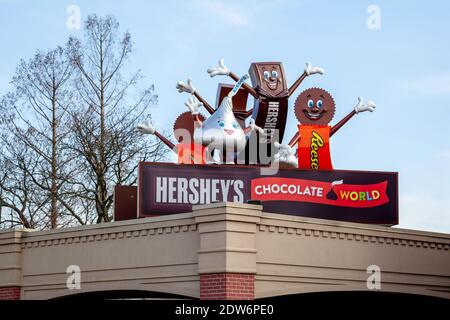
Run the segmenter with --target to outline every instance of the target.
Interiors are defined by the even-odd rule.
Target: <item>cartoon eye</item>
[[[223,121],[218,121],[218,126],[222,128],[226,127],[225,126],[225,122]]]
[[[311,108],[313,107],[314,103],[312,99],[311,99],[309,100],[308,101],[308,107]]]
[[[263,71],[265,72],[263,74],[265,79],[269,79],[270,75],[271,74],[267,71]]]
[[[277,78],[278,76],[278,72],[276,70],[272,70],[272,77]]]
[[[238,129],[239,126],[235,121],[232,126],[233,126],[234,129]]]
[[[323,103],[322,100],[318,100],[317,102],[317,106],[318,108],[322,108]]]

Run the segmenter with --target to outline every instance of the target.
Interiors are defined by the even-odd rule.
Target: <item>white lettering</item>
[[[167,185],[167,178],[163,177],[157,177],[156,182],[156,202],[158,203],[163,202],[167,202],[167,195],[166,191]]]
[[[214,202],[218,202],[217,197],[217,196],[219,192],[218,185],[221,182],[217,179],[212,179],[211,184],[211,188],[212,200],[211,200],[214,204]]]
[[[201,204],[205,204],[210,203],[210,179],[200,179],[200,192],[199,190],[200,196],[200,202]]]
[[[276,126],[278,121],[279,107],[279,102],[277,101],[269,101],[268,111],[267,113],[265,122],[264,127],[266,137],[260,139],[260,143],[265,143],[272,140],[274,134],[274,130],[272,129],[276,128]]]
[[[243,203],[244,201],[244,196],[242,191],[244,186],[244,185],[242,180],[236,180],[234,184],[234,190],[236,195],[233,197],[233,201],[235,202],[239,202]]]
[[[243,192],[244,184],[243,180],[222,179],[218,179],[174,177],[168,177],[156,176],[155,192],[155,198],[157,203],[167,203],[190,204],[194,205],[199,204],[207,204],[212,202],[229,201],[244,202],[244,194]]]
[[[176,203],[176,199],[174,197],[174,192],[176,191],[176,187],[175,185],[177,178],[171,177],[169,177],[168,180],[168,202],[171,203]]]
[[[185,178],[179,178],[178,183],[177,203],[187,203],[187,194],[188,180]]]
[[[220,180],[221,185],[222,197],[222,201],[228,201],[228,193],[231,182],[231,180]]]
[[[189,196],[189,203],[192,204],[197,204],[199,200],[199,194],[197,189],[199,185],[199,183],[198,179],[192,178],[194,179],[190,179],[189,184],[189,188],[191,192]]]

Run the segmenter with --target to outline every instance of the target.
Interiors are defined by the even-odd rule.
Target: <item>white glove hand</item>
[[[279,149],[278,153],[275,154],[274,157],[275,162],[280,162],[278,163],[286,164],[289,166],[294,167],[298,167],[298,161],[292,150],[292,149],[289,145],[281,144],[275,141],[274,146]]]
[[[324,74],[324,69],[319,67],[313,67],[310,62],[307,62],[306,65],[307,66],[304,70],[308,77],[309,76],[317,73]]]
[[[147,122],[137,125],[136,129],[139,133],[146,134],[154,134],[156,130],[155,129],[152,125]]]
[[[228,75],[230,74],[230,70],[224,65],[224,59],[220,59],[219,62],[219,66],[215,67],[211,67],[207,69],[208,74],[212,77],[216,76],[217,75]]]
[[[252,118],[249,123],[249,127],[251,128],[251,131],[255,131],[255,130],[259,132],[260,134],[264,134],[264,130],[260,127],[255,124],[255,120]]]
[[[195,89],[192,82],[192,78],[188,78],[187,80],[187,84],[181,81],[178,81],[176,87],[180,93],[185,92],[192,94],[195,92]]]
[[[186,107],[187,106],[190,111],[192,115],[196,115],[198,114],[198,110],[203,104],[195,99],[195,97],[191,96],[193,97],[189,98],[187,102],[185,102]]]
[[[370,100],[366,103],[364,103],[364,101],[363,97],[358,97],[358,103],[355,107],[355,112],[358,113],[362,112],[367,111],[373,112],[375,110],[376,106],[376,104],[372,101]]]

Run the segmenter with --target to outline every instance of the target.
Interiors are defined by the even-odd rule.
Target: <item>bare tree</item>
[[[38,51],[33,58],[27,61],[21,60],[12,82],[14,91],[0,99],[0,227],[20,226],[43,229],[97,222],[111,221],[111,210],[113,202],[113,187],[117,184],[131,185],[136,183],[138,161],[158,161],[164,159],[168,151],[159,140],[139,137],[134,130],[138,122],[150,118],[150,109],[157,101],[153,86],[140,90],[138,84],[142,77],[139,70],[128,78],[121,76],[132,48],[129,32],[119,37],[118,24],[113,17],[100,18],[96,16],[90,16],[85,23],[85,41],[70,38],[66,50],[60,47],[46,52]]]
[[[2,208],[2,214],[0,217],[0,226],[5,227],[13,227],[19,225],[28,228],[36,227],[34,223],[33,224],[35,213],[29,211],[30,205],[30,198],[31,193],[29,180],[26,171],[20,170],[18,166],[3,158],[0,161],[0,205]],[[18,161],[21,162],[23,158]]]
[[[27,150],[27,156],[31,159],[24,159],[24,162],[18,164],[27,176],[48,198],[49,206],[45,204],[45,210],[49,211],[50,218],[49,228],[57,228],[58,212],[60,195],[59,190],[66,179],[65,167],[70,159],[63,154],[63,141],[67,136],[69,131],[66,125],[70,103],[70,93],[67,86],[73,69],[63,48],[58,48],[44,52],[38,50],[33,58],[28,61],[21,60],[11,83],[15,87],[11,98],[3,101],[15,112],[13,116],[7,124],[9,130],[14,137],[15,143],[23,145]],[[29,160],[34,162],[33,172],[29,167]]]
[[[1,149],[0,160],[0,207],[1,211],[0,220],[0,227],[9,227],[22,226],[26,228],[44,228],[47,222],[49,222],[48,215],[41,209],[49,199],[42,200],[42,193],[32,181],[29,173],[34,173],[37,166],[36,158],[32,156],[30,150],[16,137],[6,134],[7,132],[3,126],[0,132]],[[11,119],[11,115],[6,112],[2,112],[2,119],[0,119],[0,124],[4,125],[6,120]],[[0,111],[4,111],[1,104]]]
[[[112,221],[110,213],[113,200],[113,187],[117,184],[135,184],[137,175],[137,165],[139,160],[150,160],[157,161],[163,159],[167,151],[159,141],[139,138],[134,131],[138,121],[149,117],[149,110],[157,101],[153,85],[140,91],[137,85],[142,78],[140,70],[125,79],[121,72],[132,50],[131,36],[127,31],[123,36],[119,35],[119,23],[112,17],[108,16],[104,18],[93,15],[88,17],[84,25],[85,31],[85,38],[84,42],[74,38],[69,39],[71,60],[76,70],[74,84],[76,91],[76,109],[71,111],[73,135],[67,146],[76,154],[77,166],[81,170],[70,184],[75,191],[77,196],[94,203],[98,222]]]

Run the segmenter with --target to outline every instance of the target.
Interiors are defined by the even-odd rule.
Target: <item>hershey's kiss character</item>
[[[234,164],[235,154],[243,150],[246,144],[246,134],[249,134],[255,130],[262,132],[262,129],[255,125],[254,119],[251,119],[248,127],[242,129],[233,113],[233,109],[232,98],[249,76],[245,74],[227,95],[223,99],[220,105],[209,118],[203,121],[198,117],[198,108],[204,104],[198,101],[193,95],[185,104],[190,110],[195,122],[196,129],[194,132],[194,142],[208,147],[209,150],[218,152],[218,163]]]
[[[373,101],[364,102],[362,97],[358,97],[358,103],[350,113],[335,125],[331,127],[329,124],[333,117],[335,112],[335,103],[333,97],[326,90],[319,88],[309,88],[302,92],[296,100],[295,105],[295,114],[299,122],[298,127],[298,131],[291,140],[288,145],[276,145],[281,149],[274,159],[281,163],[302,169],[323,170],[332,170],[333,168],[331,160],[329,144],[329,138],[334,134],[349,120],[356,114],[366,111],[374,112],[376,106]],[[298,163],[295,162],[295,157],[291,147],[295,146],[298,142]]]
[[[254,120],[256,125],[264,129],[264,133],[258,138],[258,150],[262,148],[267,149],[268,161],[272,153],[271,144],[274,142],[282,141],[284,134],[286,124],[288,109],[288,99],[294,92],[306,77],[317,73],[324,74],[324,69],[317,67],[313,67],[308,61],[302,75],[295,81],[291,87],[288,88],[282,62],[259,62],[251,64],[249,71],[253,87],[244,83],[243,88],[254,97],[254,107],[241,116],[245,118],[251,115]],[[218,75],[227,75],[237,82],[239,77],[224,65],[224,60],[220,58],[218,67],[211,67],[207,71],[211,77]],[[247,159],[247,162],[261,162],[261,159]]]
[[[184,112],[175,120],[174,127],[174,135],[178,143],[176,145],[166,138],[151,125],[148,122],[140,124],[136,127],[137,131],[143,134],[151,134],[156,136],[167,146],[177,154],[179,164],[204,164],[207,162],[206,157],[206,149],[203,145],[195,143],[193,138],[194,130],[194,125],[192,121],[192,115],[188,112]],[[204,115],[198,114],[198,119],[205,120]]]

